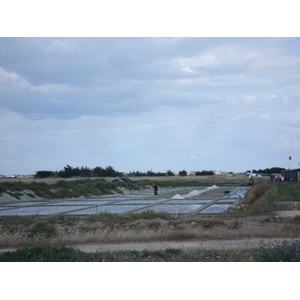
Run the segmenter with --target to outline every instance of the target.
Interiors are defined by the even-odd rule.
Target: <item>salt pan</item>
[[[182,195],[177,194],[175,195],[170,199],[184,199],[184,197],[180,196]]]
[[[191,196],[198,196],[199,194],[200,193],[196,190],[191,191],[188,195]]]

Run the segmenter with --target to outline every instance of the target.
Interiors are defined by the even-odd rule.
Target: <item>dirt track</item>
[[[109,244],[96,244],[72,245],[70,246],[74,248],[86,252],[91,253],[99,251],[109,251],[134,250],[140,251],[145,250],[153,251],[158,250],[165,250],[169,248],[175,249],[190,250],[196,249],[209,250],[213,249],[218,250],[230,250],[252,249],[259,248],[260,243],[262,239],[240,239],[242,240],[213,240],[207,241],[173,242],[160,242],[138,243]],[[267,244],[270,242],[281,242],[284,240],[292,241],[297,239],[285,238],[279,238],[275,239],[263,239],[263,242]],[[0,249],[0,253],[4,252],[17,250],[14,248],[10,248],[8,249]]]
[[[208,250],[213,249],[221,250],[236,249],[248,249],[259,248],[259,245],[262,239],[245,239],[241,240],[228,240],[224,241],[216,240],[207,241],[185,242],[163,242],[141,243],[114,244],[102,244],[104,245],[96,244],[80,245],[72,246],[76,249],[86,252],[109,251],[132,250],[142,251],[143,250],[164,250],[169,248],[184,249],[182,250],[193,249],[204,249]],[[268,243],[272,241],[282,242],[284,240],[296,240],[294,239],[284,239],[264,239],[264,243]]]

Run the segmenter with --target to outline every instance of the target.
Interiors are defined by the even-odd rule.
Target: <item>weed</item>
[[[49,224],[43,221],[38,221],[28,232],[28,237],[32,238],[33,237],[40,235],[46,237],[46,238],[50,238],[55,236],[57,232],[55,226]]]
[[[284,241],[280,244],[281,243],[274,241],[276,242],[265,244],[262,240],[259,250],[256,251],[254,255],[255,260],[261,262],[299,262],[300,260],[300,243],[299,239],[294,241]]]
[[[24,193],[31,198],[35,198],[35,195],[34,195],[30,193]]]
[[[300,223],[300,216],[299,215],[294,217],[293,216],[292,221],[296,223]]]
[[[7,192],[9,195],[19,200],[20,200],[20,197],[24,195],[22,193],[18,193],[14,192],[16,193],[11,192]]]
[[[0,254],[0,261],[3,262],[186,262],[209,261],[250,261],[252,256],[251,251],[241,251],[239,252],[230,250],[226,251],[202,250],[193,250],[171,249],[152,251],[145,250],[141,251],[131,250],[112,252],[108,251],[92,253],[86,253],[71,247],[61,246],[55,246],[47,244],[43,246],[37,246],[26,248],[21,248],[15,251],[4,252]]]
[[[285,224],[282,228],[281,233],[285,235],[289,235],[293,236],[298,235],[300,234],[300,224]]]
[[[174,255],[177,255],[183,251],[180,249],[172,248],[168,248],[167,247],[166,252]]]

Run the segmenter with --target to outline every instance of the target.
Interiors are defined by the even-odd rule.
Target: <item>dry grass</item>
[[[98,243],[124,243],[158,241],[185,241],[225,240],[229,240],[251,238],[290,238],[299,236],[300,228],[300,223],[292,220],[278,220],[274,218],[265,216],[263,217],[250,217],[242,219],[234,219],[224,220],[215,218],[209,219],[198,217],[193,217],[177,220],[172,220],[154,219],[146,220],[142,219],[134,221],[122,222],[101,222],[97,221],[92,223],[81,220],[71,222],[67,220],[53,224],[55,227],[55,235],[47,238],[43,233],[32,236],[27,234],[34,225],[25,224],[17,229],[12,230],[4,227],[0,227],[0,248],[20,247],[36,245],[43,245],[49,243],[53,245],[68,245]]]

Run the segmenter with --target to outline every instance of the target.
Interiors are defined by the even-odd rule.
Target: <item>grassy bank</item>
[[[118,182],[109,182],[104,179],[78,179],[76,180],[60,180],[49,183],[36,181],[26,182],[18,181],[12,182],[0,182],[0,194],[6,193],[19,200],[26,195],[33,199],[37,196],[43,198],[49,199],[58,198],[67,198],[88,197],[94,195],[98,196],[118,193],[122,194],[124,190],[132,191],[136,190],[145,189],[150,182],[140,181],[133,184]]]
[[[300,182],[286,183],[278,183],[258,182],[250,189],[246,196],[244,208],[238,212],[229,214],[232,216],[243,216],[256,215],[269,214],[274,212],[274,202],[295,202],[300,201]]]

